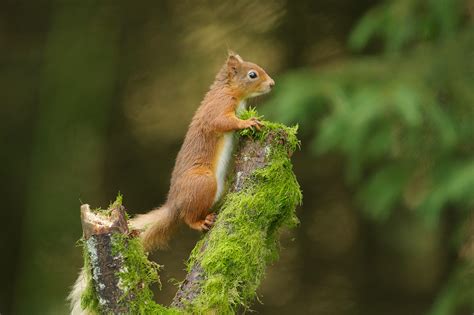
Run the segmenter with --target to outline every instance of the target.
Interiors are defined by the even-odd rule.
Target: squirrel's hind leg
[[[180,194],[185,197],[180,204],[181,215],[185,223],[192,228],[200,231],[207,230],[212,226],[215,220],[215,215],[210,213],[210,210],[213,204],[217,190],[217,183],[213,172],[209,168],[201,166],[188,171],[185,176],[183,176],[180,188],[186,192],[185,194]]]

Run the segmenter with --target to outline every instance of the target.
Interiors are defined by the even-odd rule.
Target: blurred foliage
[[[363,17],[353,31],[349,41],[350,46],[354,49],[359,50],[363,49],[371,39],[377,38],[383,41],[385,52],[397,52],[411,45],[422,41],[443,39],[455,34],[463,23],[463,18],[465,1],[457,0],[401,0],[393,1],[386,1],[372,9]]]
[[[444,0],[404,0],[385,2],[368,11],[351,33],[349,46],[358,51],[373,51],[370,56],[356,56],[344,62],[314,70],[296,70],[280,78],[279,85],[269,107],[274,107],[273,115],[286,122],[300,122],[303,133],[312,134],[311,149],[314,154],[339,153],[346,160],[346,180],[356,188],[358,204],[366,214],[377,221],[386,221],[396,210],[403,208],[412,210],[429,223],[436,224],[446,211],[454,211],[462,218],[468,218],[474,206],[474,30],[472,18],[464,15],[467,2]],[[474,285],[465,279],[467,271],[461,272],[459,267],[433,310],[433,314],[453,314],[457,308],[468,305],[474,306]]]
[[[144,212],[165,200],[171,170],[189,121],[230,48],[265,68],[277,82],[275,91],[264,98],[270,104],[258,110],[267,118],[298,124],[303,147],[291,159],[306,199],[298,214],[302,225],[284,239],[280,262],[268,269],[258,295],[264,304],[252,306],[261,314],[358,314],[371,315],[412,314],[463,315],[472,313],[472,279],[466,276],[474,256],[473,225],[467,224],[473,205],[473,44],[474,0],[318,0],[204,1],[140,0],[134,1],[0,0],[0,117],[0,167],[2,199],[0,246],[6,258],[0,261],[0,282],[7,284],[0,288],[0,314],[66,314],[65,298],[82,263],[79,249],[73,245],[80,236],[79,203],[105,204],[120,191],[127,195],[127,209],[132,213]],[[200,235],[183,228],[172,241],[171,250],[157,253],[156,259],[162,266],[163,291],[156,290],[156,301],[167,305],[177,290],[166,279],[184,279],[183,263]],[[250,101],[252,107],[262,102],[257,98]]]

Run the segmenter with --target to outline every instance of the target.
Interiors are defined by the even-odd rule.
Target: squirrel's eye
[[[255,79],[259,76],[258,75],[255,71],[249,71],[248,73],[248,77],[251,79]]]

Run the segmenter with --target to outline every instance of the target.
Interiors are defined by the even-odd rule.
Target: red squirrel
[[[260,67],[253,63],[245,61],[237,54],[230,52],[228,57],[193,117],[181,148],[178,154],[171,178],[170,187],[166,202],[159,208],[138,216],[130,221],[131,227],[142,231],[141,238],[146,251],[165,247],[177,223],[182,220],[192,228],[201,231],[209,229],[215,221],[215,215],[209,211],[222,195],[227,169],[233,148],[233,131],[253,127],[260,129],[261,123],[255,118],[244,120],[238,118],[236,113],[246,107],[246,99],[270,92],[276,82]]]

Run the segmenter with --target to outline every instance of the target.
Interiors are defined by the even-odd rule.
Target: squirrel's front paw
[[[243,121],[244,122],[244,126],[241,129],[249,128],[254,127],[258,130],[262,129],[261,128],[264,124],[259,120],[255,117],[252,117],[248,119]]]

